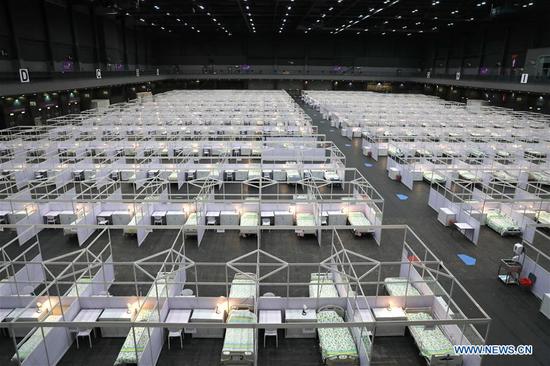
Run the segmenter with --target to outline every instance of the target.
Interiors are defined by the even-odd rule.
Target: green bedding
[[[297,226],[315,226],[315,218],[313,214],[309,213],[298,213],[297,212],[296,217]]]
[[[510,218],[497,210],[487,212],[486,219],[486,223],[488,227],[489,227],[501,235],[515,233],[520,233],[521,231],[520,227]]]
[[[358,358],[358,352],[353,338],[349,329],[344,327],[340,328],[318,328],[319,343],[324,361],[331,358],[338,358],[344,356],[354,358]],[[344,323],[344,320],[334,311],[322,311],[317,314],[317,319],[318,323]]]
[[[349,212],[348,216],[348,220],[352,226],[370,226],[371,224],[369,220],[368,220],[363,212]]]
[[[197,226],[198,221],[197,219],[197,215],[194,211],[192,214],[191,212],[188,218],[185,223],[185,226]]]
[[[536,217],[535,215],[537,221],[542,224],[550,224],[550,212],[546,211],[540,211],[536,213]]]
[[[529,181],[532,181],[543,184],[550,184],[550,174],[548,174],[544,172],[530,172],[529,175]]]
[[[326,298],[337,297],[339,296],[337,290],[333,281],[328,273],[313,273],[310,275],[309,292],[309,297],[317,297]]]
[[[478,177],[474,174],[469,171],[461,170],[459,171],[458,172],[459,178],[469,181],[474,182],[480,181],[480,178]]]
[[[253,328],[229,328],[226,330],[222,353],[227,355],[231,353],[238,353],[253,354],[254,350],[254,332]],[[253,324],[256,323],[256,318],[255,314],[247,310],[234,310],[228,315],[227,323]]]
[[[257,226],[259,221],[257,212],[246,212],[241,215],[240,222],[240,226]]]
[[[256,296],[256,283],[254,280],[245,278],[234,278],[231,284],[229,298],[248,298]]]
[[[493,176],[494,178],[503,182],[514,182],[517,180],[516,177],[515,177],[507,172],[502,170],[498,171],[494,171]]]
[[[423,179],[430,183],[443,183],[446,181],[445,177],[439,174],[432,171],[425,171],[427,172],[423,172]]]
[[[88,277],[84,277],[79,279],[77,284],[73,284],[69,290],[65,295],[65,296],[70,297],[76,297],[77,295],[77,288],[78,290],[78,295],[81,296],[82,294],[92,282],[92,279]]]
[[[149,341],[149,333],[146,327],[134,327],[134,331],[131,329],[115,361],[114,365],[137,364],[136,353],[139,359],[142,352],[143,352]],[[136,318],[136,322],[145,322],[149,320],[154,321],[158,321],[158,315],[157,311],[147,310],[143,309]],[[153,328],[149,329],[152,333]],[[133,342],[135,338],[136,342]]]
[[[409,329],[415,340],[418,347],[419,347],[421,355],[429,359],[433,356],[454,355],[453,345],[439,327],[409,326]],[[407,313],[407,319],[411,321],[417,321],[434,320],[431,314],[424,312],[419,312],[417,313]]]
[[[39,328],[35,328],[33,334],[20,346],[18,350],[19,360],[22,362],[35,350],[38,345],[42,343],[44,339],[42,333]],[[62,317],[58,315],[50,315],[43,321],[48,322],[55,322],[62,319]],[[44,337],[46,337],[53,328],[51,327],[44,327],[43,330]],[[17,362],[17,354],[16,352],[12,358],[12,361]]]
[[[390,296],[421,296],[420,292],[405,278],[397,277],[388,277],[384,279],[384,284],[386,289]]]

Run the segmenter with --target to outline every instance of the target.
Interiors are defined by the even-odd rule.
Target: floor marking
[[[349,144],[345,144],[346,147],[350,147],[353,145]]]
[[[409,197],[407,195],[401,194],[396,194],[397,198],[402,201],[408,200]]]
[[[336,131],[332,129],[328,131],[333,132]]]
[[[465,265],[470,266],[474,266],[476,263],[476,258],[463,254],[458,254],[457,256],[463,261]]]
[[[368,168],[374,167],[373,166],[373,164],[368,163],[364,163],[364,166]]]

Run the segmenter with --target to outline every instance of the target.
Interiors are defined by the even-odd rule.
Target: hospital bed
[[[43,342],[45,338],[52,329],[55,329],[52,327],[45,327],[41,328],[35,328],[31,332],[32,334],[26,336],[24,342],[18,348],[17,352],[13,356],[11,360],[14,364],[23,364],[26,358],[30,356],[33,351]],[[56,315],[50,315],[45,318],[44,322],[56,322],[62,319],[62,316]],[[19,363],[17,357],[19,355]]]
[[[343,327],[336,327],[334,328],[318,328],[319,344],[324,365],[329,366],[359,366],[359,356],[354,339],[349,328]],[[345,323],[343,317],[345,313],[344,309],[331,305],[320,308],[317,314],[317,323]]]
[[[260,169],[250,169],[248,173],[248,180],[257,180],[261,179],[262,174]]]
[[[253,299],[257,296],[256,287],[256,275],[253,273],[236,273],[232,281],[229,294],[229,298],[246,299]]]
[[[430,366],[461,366],[463,362],[462,356],[455,354],[452,343],[439,326],[408,326],[409,330],[420,352]],[[435,319],[430,313],[421,311],[417,312],[407,310],[406,316],[409,321],[428,321]]]
[[[546,211],[540,211],[536,213],[535,218],[537,222],[547,225],[550,224],[550,212]]]
[[[257,228],[259,221],[259,214],[256,212],[246,212],[241,215],[240,224],[241,229],[240,230],[240,235],[244,237],[249,234],[257,234]]]
[[[504,183],[513,183],[517,182],[517,178],[512,175],[504,170],[501,170],[493,172],[493,177],[494,179]]]
[[[336,172],[332,171],[325,171],[324,174],[324,179],[334,184],[341,184],[342,181],[340,177]]]
[[[458,176],[459,178],[469,182],[476,183],[482,182],[481,181],[481,177],[476,176],[476,175],[469,171],[464,170],[460,170],[459,172],[458,170]]]
[[[255,345],[254,338],[254,328],[228,328],[225,333],[225,334],[220,363],[223,365],[253,365],[255,357],[254,352]],[[231,310],[227,319],[227,323],[250,324],[254,324],[257,322],[255,314],[248,310]]]
[[[311,273],[310,277],[309,288],[309,297],[312,298],[320,297],[321,298],[328,298],[339,297],[337,289],[330,273]]]
[[[298,183],[301,179],[300,173],[296,170],[287,170],[286,174],[287,178],[287,183],[292,184]]]
[[[136,235],[137,233],[137,225],[140,220],[141,222],[141,218],[143,217],[141,213],[137,213],[139,214],[135,214],[127,225],[123,230],[123,234],[128,235]]]
[[[390,296],[421,296],[420,292],[405,278],[401,277],[388,277],[384,279],[384,285],[387,291]]]
[[[315,221],[315,216],[311,213],[296,213],[296,226],[299,228],[294,231],[298,236],[302,237],[307,234],[316,234]]]
[[[78,218],[69,224],[69,227],[65,227],[63,230],[64,235],[76,235],[78,230],[77,225],[81,223],[83,221],[84,217],[83,215],[82,217]]]
[[[521,228],[509,217],[503,213],[499,210],[492,210],[487,212],[486,217],[486,225],[498,233],[502,236],[509,235],[517,235],[521,234]]]
[[[348,221],[352,227],[354,234],[359,237],[366,233],[371,233],[375,231],[367,226],[373,225],[367,218],[363,212],[354,211],[348,213]]]
[[[191,212],[184,225],[185,229],[185,235],[197,235],[198,216],[196,212]]]
[[[446,179],[445,177],[439,174],[432,171],[426,171],[421,175],[423,175],[423,179],[429,183],[438,183],[442,184],[445,183]]]
[[[131,328],[119,353],[114,363],[115,366],[128,365],[137,365],[142,354],[150,339],[148,331],[152,332],[154,328],[149,328],[149,331],[147,327],[141,327],[135,326],[133,329]],[[158,321],[158,312],[146,309],[142,309],[134,321],[137,323],[150,321]]]
[[[77,283],[73,284],[69,289],[63,296],[70,297],[82,296],[84,291],[92,284],[92,278],[85,276],[84,276],[77,280]]]
[[[537,172],[533,171],[529,173],[528,178],[529,182],[533,183],[537,183],[545,185],[550,185],[550,175],[546,172]]]

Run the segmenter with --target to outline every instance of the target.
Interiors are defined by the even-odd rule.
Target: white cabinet
[[[397,180],[399,175],[400,175],[399,169],[394,167],[390,167],[388,173],[389,178],[393,180]]]
[[[317,323],[316,312],[314,309],[307,309],[304,314],[303,310],[299,309],[285,309],[285,322],[290,323]],[[316,328],[305,328],[290,328],[286,329],[285,336],[287,338],[316,338]]]
[[[456,215],[451,209],[444,207],[443,207],[439,209],[438,216],[438,221],[445,226],[449,226],[451,222],[457,221],[456,220]]]
[[[540,312],[550,319],[550,293],[546,293],[545,295],[544,293],[542,304],[540,310]]]

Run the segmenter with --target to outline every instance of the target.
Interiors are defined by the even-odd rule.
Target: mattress
[[[80,297],[83,293],[88,287],[92,282],[92,279],[88,277],[84,277],[79,279],[77,284],[73,284],[69,290],[64,296],[71,297],[76,297],[77,295],[77,290]]]
[[[517,178],[505,171],[501,170],[500,171],[496,171],[492,174],[494,178],[503,182],[513,183],[514,182],[518,179]]]
[[[323,361],[332,358],[344,357],[358,358],[358,352],[353,338],[349,329],[344,327],[340,327],[336,328],[318,328],[319,343],[321,350]],[[317,314],[317,323],[344,323],[344,320],[334,311],[322,311]]]
[[[17,353],[19,356],[19,360],[22,362],[35,350],[38,345],[42,343],[44,339],[40,330],[36,327],[33,333],[18,349],[18,351],[12,358],[13,361],[17,361]],[[48,322],[54,322],[59,321],[63,317],[56,315],[50,315],[43,321]],[[44,327],[43,330],[44,337],[46,337],[53,328],[51,327]]]
[[[309,213],[297,213],[296,216],[296,220],[297,226],[315,226],[315,218],[313,214]]]
[[[544,184],[550,184],[550,174],[549,174],[545,172],[530,172],[529,175],[529,180]]]
[[[432,171],[425,171],[427,172],[423,172],[423,179],[431,183],[443,183],[446,181],[445,177],[439,174]]]
[[[254,351],[254,332],[253,328],[227,328],[223,345],[222,353],[228,355],[231,353],[243,353],[252,354]],[[250,324],[256,323],[256,315],[247,310],[234,310],[228,315],[227,323]]]
[[[191,212],[188,218],[185,223],[186,226],[197,226],[198,221],[197,219],[197,215],[194,211],[192,214]]]
[[[336,181],[340,181],[340,178],[338,174],[334,172],[329,171],[325,171],[327,172],[324,172],[324,179],[332,182]]]
[[[371,222],[368,220],[363,212],[349,212],[348,215],[348,220],[352,226],[370,226]]]
[[[287,170],[287,181],[290,182],[297,182],[302,178],[297,170]]]
[[[501,235],[508,233],[520,232],[521,230],[519,226],[510,218],[504,214],[497,210],[487,212],[486,219],[486,223],[488,227],[489,227]]]
[[[390,296],[421,296],[420,292],[405,278],[399,277],[388,277],[384,279],[384,284],[387,291]]]
[[[550,212],[546,211],[540,211],[538,212],[537,212],[535,217],[537,221],[538,222],[542,224],[550,224]]]
[[[338,292],[333,281],[328,273],[313,273],[310,275],[309,290],[309,297],[316,298],[314,297],[327,298],[339,297]]]
[[[114,365],[137,364],[136,353],[139,358],[147,345],[149,341],[149,334],[146,327],[135,327],[131,329],[115,361]],[[146,322],[151,318],[157,317],[158,312],[149,310],[143,309],[136,318],[136,322]],[[151,332],[154,328],[150,328]],[[158,320],[156,319],[150,319],[153,320]]]
[[[458,171],[459,178],[460,178],[467,181],[476,182],[481,181],[479,180],[481,179],[471,172],[469,171],[462,170]]]
[[[244,299],[254,297],[256,296],[256,283],[254,280],[240,276],[240,278],[234,278],[231,284],[229,298],[242,298]]]
[[[438,326],[433,327],[419,326],[409,326],[409,330],[414,338],[416,343],[419,348],[421,355],[429,359],[433,356],[454,355],[453,345]],[[407,319],[411,321],[428,321],[434,319],[431,314],[424,312],[417,312],[413,313],[407,313]]]
[[[241,215],[240,222],[240,226],[257,226],[258,224],[259,216],[257,212],[246,212]]]

